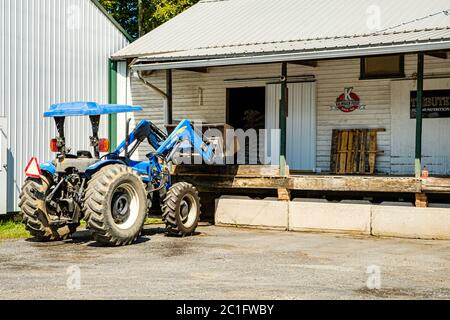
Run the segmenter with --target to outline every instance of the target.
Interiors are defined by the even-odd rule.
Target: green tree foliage
[[[119,23],[130,35],[136,38],[138,34],[138,19],[137,21],[138,14],[137,1],[119,0],[98,0],[105,8]]]
[[[200,0],[160,0],[158,1],[154,1],[158,3],[156,7],[155,14],[154,12],[153,18],[158,26],[169,20],[182,12],[198,2]]]
[[[142,29],[143,33],[146,33],[174,17],[199,1],[200,0],[141,0],[142,6],[141,16],[143,17],[142,22]],[[138,0],[98,0],[105,8],[124,28],[129,34],[135,38],[139,37],[139,11]]]

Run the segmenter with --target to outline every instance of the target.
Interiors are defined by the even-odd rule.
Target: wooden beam
[[[386,192],[399,193],[421,193],[421,183],[420,179],[400,177],[352,176],[329,176],[299,175],[299,176],[290,176],[288,189],[293,190],[324,191],[371,192],[378,192],[382,193]]]
[[[427,195],[423,193],[416,193],[415,198],[415,205],[416,207],[423,208],[428,207],[428,202]]]
[[[448,58],[447,53],[448,52],[441,51],[438,51],[434,52],[426,52],[425,54],[429,56],[441,59],[446,59]]]
[[[425,179],[422,179],[422,192],[435,193],[445,193],[450,194],[450,178],[439,178],[429,177]]]
[[[245,177],[218,175],[190,175],[177,175],[173,176],[173,182],[187,182],[196,186],[200,192],[208,192],[235,189],[268,189],[277,190],[281,188],[285,188],[288,184],[288,177],[259,177],[255,176],[251,177]]]
[[[175,167],[174,172],[173,170],[172,175],[189,175],[193,176],[198,175],[205,175],[212,176],[210,175],[227,176],[250,177],[274,177],[279,176],[279,166],[273,165],[214,165],[210,166],[200,165],[180,165]]]
[[[285,188],[278,188],[277,192],[278,194],[278,200],[281,201],[290,201],[291,199],[291,197],[290,190],[289,190]]]
[[[422,184],[421,180],[413,177],[388,177],[366,176],[343,176],[321,175],[294,175],[287,177],[280,177],[275,167],[267,166],[238,166],[200,166],[194,170],[194,166],[189,170],[183,166],[178,166],[172,177],[174,182],[188,182],[197,186],[201,192],[219,192],[223,190],[237,189],[246,190],[269,190],[267,189],[277,190],[280,199],[288,199],[289,191],[296,190],[305,191],[332,192],[366,192],[389,193],[423,193]],[[450,179],[444,182],[435,183],[434,187],[432,192],[438,192],[437,189],[450,192]],[[443,184],[447,184],[447,188],[442,187]]]
[[[306,66],[315,68],[316,66],[317,68],[318,62],[315,60],[307,60],[303,61],[298,61],[288,62],[291,64]]]
[[[416,178],[421,178],[422,162],[422,113],[423,91],[424,65],[424,54],[419,52],[417,63],[417,88],[416,111],[416,127],[415,150],[415,174]]]
[[[181,68],[176,70],[187,71],[201,73],[208,73],[208,68],[204,67],[206,68],[197,67],[199,68]]]

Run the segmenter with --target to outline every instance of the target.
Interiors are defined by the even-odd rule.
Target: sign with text
[[[450,89],[448,90],[425,90],[423,93],[422,118],[450,118]],[[416,105],[417,91],[410,91],[410,118],[415,120],[416,116]]]
[[[349,88],[345,88],[343,93],[338,96],[336,100],[335,105],[331,106],[332,111],[337,109],[345,113],[349,113],[354,111],[357,110],[364,110],[365,106],[361,103],[360,97],[354,92],[353,91],[353,87],[347,87]]]

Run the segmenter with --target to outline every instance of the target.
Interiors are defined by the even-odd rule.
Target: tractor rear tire
[[[148,209],[146,192],[145,187],[140,177],[130,168],[124,165],[110,165],[101,169],[93,175],[87,186],[83,206],[84,215],[88,228],[93,231],[93,238],[99,243],[104,245],[117,246],[128,245],[134,242],[139,236],[143,227],[147,214]]]
[[[164,200],[162,208],[163,212],[162,218],[166,225],[169,235],[185,237],[183,236],[189,236],[193,234],[197,228],[201,213],[200,209],[201,207],[200,200],[197,189],[192,185],[186,182],[182,182],[174,185],[170,188]]]
[[[25,226],[26,230],[28,230],[32,237],[41,242],[50,241],[59,241],[68,239],[76,230],[78,225],[71,225],[59,226],[50,224],[47,217],[50,213],[45,203],[45,201],[37,198],[34,192],[38,192],[41,194],[46,196],[49,194],[52,183],[52,179],[43,175],[40,179],[36,178],[27,178],[22,188],[19,205]]]

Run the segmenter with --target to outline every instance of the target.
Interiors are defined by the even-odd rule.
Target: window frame
[[[376,56],[372,56],[373,57],[397,56],[401,57],[400,58],[400,69],[399,73],[386,74],[380,75],[367,75],[366,68],[366,59],[372,57],[370,56],[360,58],[360,80],[366,80],[383,79],[400,78],[404,78],[405,76],[405,56],[404,54],[401,54],[397,55],[390,55]]]

